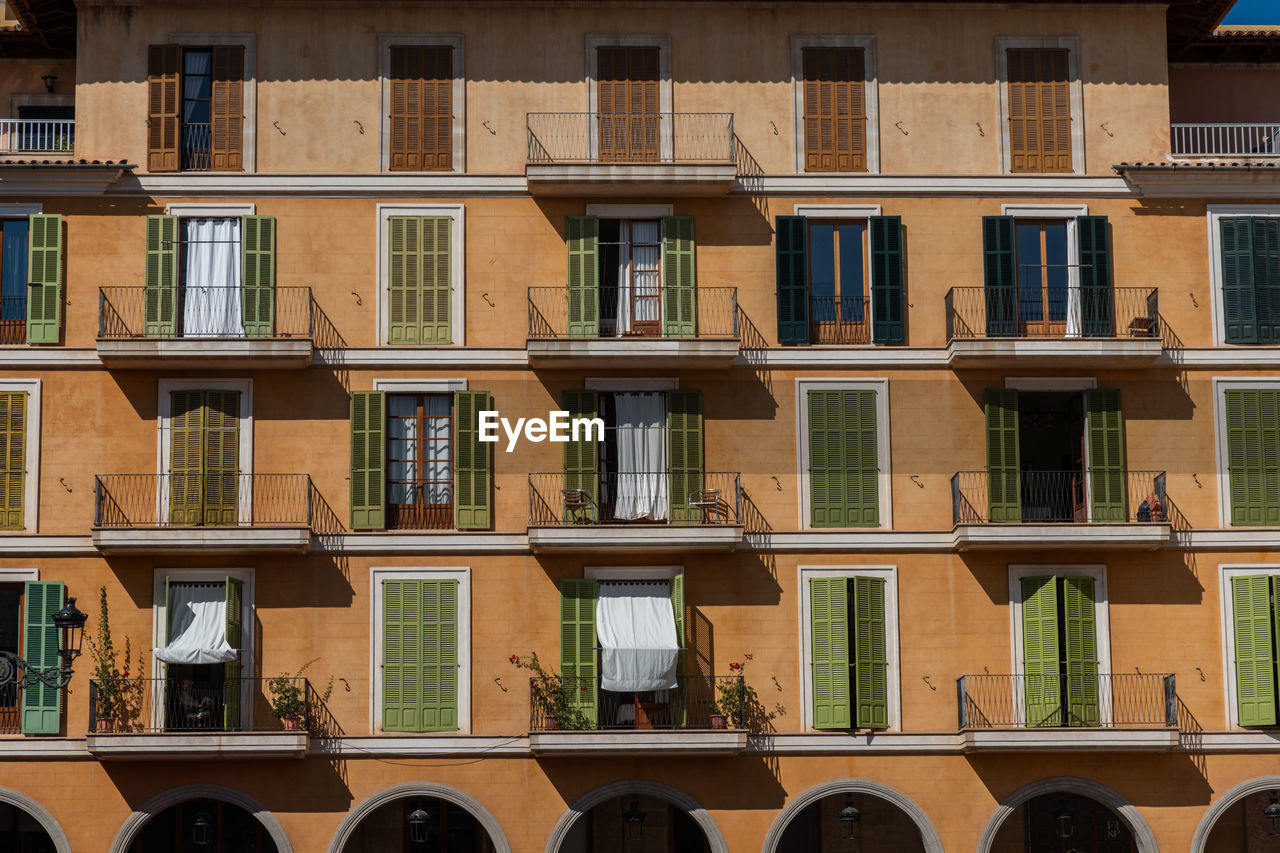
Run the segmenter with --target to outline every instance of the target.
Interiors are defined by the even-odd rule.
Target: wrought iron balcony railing
[[[653,524],[734,526],[742,523],[742,503],[740,474],[716,472],[674,473],[667,472],[637,473],[612,472],[582,475],[557,473],[530,473],[530,526]]]
[[[1092,468],[1072,471],[1020,471],[982,470],[957,472],[951,480],[954,524],[1051,523],[1085,524],[1090,523],[1170,523],[1170,509],[1165,492],[1166,473],[1162,471],[1141,471]]]
[[[226,474],[197,472],[160,475],[99,475],[95,477],[95,528],[261,527],[266,528],[310,528],[312,521],[312,489],[309,474]]]
[[[26,342],[26,325],[27,297],[25,293],[21,295],[0,297],[0,345],[11,344],[22,344]]]
[[[746,728],[746,706],[743,676],[677,676],[675,688],[641,693],[604,691],[595,680],[564,677],[530,679],[531,697],[530,732],[561,730],[614,731],[658,729],[672,730],[724,728]]]
[[[867,297],[832,297],[809,297],[809,312],[810,342],[816,344],[851,345],[872,344],[870,306]]]
[[[735,164],[735,140],[732,113],[673,113],[667,112],[623,113],[556,113],[527,113],[527,164],[534,165],[574,164],[710,164],[731,165]]]
[[[222,286],[163,288],[139,286],[117,286],[100,288],[98,338],[102,340],[131,339],[310,339],[313,335],[315,321],[311,288],[290,286],[273,288]]]
[[[529,339],[588,338],[609,338],[641,339],[647,338],[735,339],[739,337],[736,287],[670,287],[656,285],[651,288],[635,287],[629,291],[617,288],[530,287],[529,296]]]
[[[181,169],[185,171],[207,171],[212,169],[212,136],[210,123],[183,123],[181,133],[182,138],[181,151]]]
[[[1059,673],[1048,675],[965,675],[957,680],[959,729],[1021,729],[1051,727],[1150,728],[1177,728],[1176,676],[1169,674],[1126,673],[1122,674],[1081,674]]]
[[[1180,123],[1171,125],[1171,152],[1174,157],[1280,157],[1280,122],[1270,123]]]
[[[74,151],[75,135],[75,119],[0,119],[0,153],[6,154],[25,153],[54,153],[69,155]]]
[[[211,680],[167,678],[132,678],[112,685],[108,692],[100,681],[89,681],[89,732],[128,734],[150,733],[217,734],[229,732],[313,731],[313,714],[322,706],[317,693],[305,677],[284,676],[279,678],[218,678]],[[287,699],[296,714],[282,720],[272,709],[273,687],[276,700]]]
[[[953,287],[945,296],[946,331],[948,341],[962,339],[1019,338],[1079,339],[1097,338],[1159,338],[1158,292],[1154,288],[1120,287],[1101,290],[1076,287],[1049,288],[1047,302],[1040,283],[1033,286]]]

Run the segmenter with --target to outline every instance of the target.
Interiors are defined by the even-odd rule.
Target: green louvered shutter
[[[49,582],[27,581],[24,590],[23,637],[23,656],[33,668],[46,669],[59,667],[60,631],[53,625],[52,616],[63,607],[65,591],[63,582]],[[37,684],[21,690],[21,731],[25,734],[39,734],[58,735],[61,729],[61,691],[43,684]]]
[[[422,623],[418,637],[421,644],[421,710],[419,731],[455,731],[458,727],[458,581],[450,580],[421,580],[420,585]]]
[[[810,496],[810,524],[814,527],[878,526],[878,466],[875,392],[868,390],[810,390],[808,394],[808,421]]]
[[[1081,292],[1082,334],[1087,337],[1112,337],[1115,333],[1113,307],[1112,270],[1110,235],[1108,220],[1106,216],[1081,216],[1076,219],[1078,236]]]
[[[702,520],[701,511],[691,515],[688,502],[691,495],[705,488],[703,416],[701,391],[695,390],[672,390],[667,392],[667,421],[668,433],[670,517],[673,522],[696,522]],[[722,499],[730,497],[722,495]]]
[[[852,582],[853,592],[852,622],[854,661],[854,705],[856,712],[856,725],[860,728],[888,728],[888,682],[885,607],[885,582],[883,578],[855,577]]]
[[[1280,217],[1254,217],[1252,221],[1253,270],[1258,338],[1261,343],[1280,343]]]
[[[1226,343],[1255,343],[1259,341],[1257,309],[1254,278],[1252,220],[1248,217],[1222,217],[1219,221],[1222,262],[1222,277],[1225,335]]]
[[[1265,575],[1233,577],[1231,584],[1238,723],[1243,726],[1267,726],[1276,724],[1276,675],[1273,633],[1275,629],[1270,601],[1273,590],[1272,579]]]
[[[590,523],[598,520],[598,443],[588,439],[588,430],[583,430],[576,441],[570,435],[570,440],[564,444],[563,456],[564,466],[564,490],[584,490],[591,498],[594,509],[571,510],[571,517],[563,519],[567,523]],[[571,419],[578,418],[598,418],[599,405],[598,394],[594,390],[568,389],[563,392],[563,404]]]
[[[1119,390],[1089,389],[1084,394],[1088,440],[1089,467],[1088,474],[1091,508],[1091,519],[1096,522],[1122,522],[1126,520],[1126,484],[1123,423],[1121,412]]]
[[[599,255],[598,251],[599,219],[593,216],[569,216],[567,220],[566,230],[567,240],[567,287],[566,291],[567,331],[569,338],[593,338],[599,336]]]
[[[1017,391],[1010,389],[987,389],[985,393],[985,413],[987,440],[986,456],[987,462],[988,517],[992,523],[1021,523],[1020,484],[1019,425]]]
[[[696,335],[696,253],[694,235],[694,218],[687,216],[664,216],[661,221],[663,256],[662,262],[663,276],[663,297],[662,304],[664,337],[690,338]]]
[[[561,606],[561,675],[577,688],[578,708],[593,729],[596,723],[597,668],[595,617],[597,586],[595,579],[583,578],[569,578],[560,580]]]
[[[227,577],[225,583],[225,633],[227,644],[236,651],[237,657],[233,660],[225,663],[224,676],[225,681],[224,704],[224,725],[227,731],[239,731],[242,727],[243,664],[241,658],[243,643],[243,583],[239,579]]]
[[[386,396],[383,391],[358,391],[352,393],[350,407],[351,456],[350,475],[350,514],[351,528],[357,530],[380,530],[385,528],[386,466],[385,458]]]
[[[423,217],[422,222],[423,235],[422,300],[422,323],[421,342],[425,344],[447,345],[453,342],[451,325],[452,317],[451,241],[452,221],[451,217]]]
[[[810,625],[811,635],[813,726],[817,729],[848,729],[852,727],[851,710],[848,620],[848,582],[846,578],[810,578]]]
[[[1100,725],[1099,680],[1094,582],[1092,578],[1067,576],[1063,580],[1063,593],[1065,660],[1068,725],[1081,726],[1096,726]]]
[[[145,225],[144,314],[143,334],[148,338],[173,337],[176,333],[176,314],[178,279],[178,217],[166,215],[147,215]]]
[[[274,333],[276,284],[276,219],[270,216],[244,216],[242,220],[241,246],[242,250],[242,270],[241,286],[242,320],[245,333],[247,337],[272,337]]]
[[[29,219],[27,318],[27,344],[57,344],[60,336],[62,297],[62,215],[32,214]]]
[[[238,523],[239,440],[240,436],[239,409],[240,391],[211,390],[205,392],[203,450],[201,477],[203,483],[202,496],[202,524],[213,526],[232,526]]]
[[[873,342],[879,344],[901,344],[905,342],[905,290],[903,268],[903,245],[901,219],[897,216],[872,216],[869,220],[871,275],[872,331]]]
[[[1280,524],[1280,391],[1269,389],[1229,389],[1224,391],[1228,457],[1228,477],[1230,488],[1231,522],[1232,526],[1273,525]]]
[[[1053,575],[1021,578],[1024,668],[1027,727],[1057,726],[1062,724],[1061,689],[1061,666],[1059,656],[1059,640],[1057,580]]]
[[[686,680],[686,647],[687,643],[686,628],[684,581],[684,574],[678,574],[669,581],[669,597],[671,602],[675,623],[677,643],[680,650],[677,657],[676,674],[678,681],[677,686],[671,695],[672,724],[678,727],[687,725],[689,714],[688,704],[689,696]]]
[[[809,344],[809,311],[807,245],[807,219],[801,216],[780,216],[775,218],[776,242],[776,276],[778,340],[780,344]]]
[[[395,345],[435,345],[452,343],[451,324],[451,238],[452,220],[448,217],[389,217],[389,343]]]
[[[24,513],[26,470],[26,424],[29,398],[26,391],[0,392],[0,529],[19,530],[24,528]]]
[[[423,681],[422,636],[423,632],[422,589],[424,581],[417,579],[384,579],[383,587],[382,731],[419,732],[422,725]]]
[[[1018,331],[1018,319],[1014,251],[1014,218],[1010,216],[985,216],[983,220],[984,286],[986,312],[986,333],[988,337],[1014,337]]]
[[[457,529],[489,529],[492,525],[492,484],[493,470],[492,443],[481,442],[478,419],[481,411],[492,410],[491,396],[488,391],[457,391],[455,395],[455,422],[456,426],[454,476],[455,525]]]
[[[187,526],[199,525],[203,519],[202,505],[205,426],[205,392],[198,390],[171,391],[170,458],[168,481],[170,525]]]

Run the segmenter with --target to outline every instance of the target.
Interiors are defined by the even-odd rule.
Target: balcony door
[[[0,226],[3,230],[0,236],[0,344],[20,344],[26,341],[26,314],[28,282],[29,219],[25,218],[0,220]]]
[[[240,392],[223,390],[183,390],[171,392],[170,448],[168,485],[169,523],[175,526],[228,526],[239,522],[239,500]]]
[[[1091,577],[1045,575],[1021,577],[1022,650],[1025,684],[1025,723],[1027,727],[1098,726],[1101,722],[1101,700],[1099,688],[1099,658],[1095,582]]]
[[[819,344],[863,344],[871,342],[865,314],[866,298],[865,284],[869,277],[866,243],[867,224],[865,220],[838,222],[810,219],[808,252],[810,311],[810,340]]]
[[[0,583],[0,651],[22,656],[24,587],[22,583]],[[20,692],[16,684],[10,682],[0,685],[0,733],[16,733],[21,731],[20,714]]]
[[[1018,315],[1021,335],[1027,337],[1064,337],[1068,330],[1069,307],[1068,302],[1070,267],[1068,263],[1067,225],[1064,220],[1020,220],[1016,221],[1016,252],[1015,259],[1018,288]]]
[[[453,394],[394,394],[388,396],[387,523],[388,529],[452,529],[454,525],[453,492]]]
[[[1085,498],[1085,449],[1083,399],[1082,393],[1018,392],[1020,465],[1022,501],[1022,519],[1024,523],[1048,522],[1053,523],[1087,521],[1088,513]]]
[[[662,133],[659,94],[659,65],[660,49],[656,46],[604,46],[597,48],[597,76],[598,110],[597,123],[599,160],[603,162],[655,162],[659,160]]]
[[[601,219],[599,223],[600,283],[600,329],[602,336],[635,337],[660,337],[663,331],[662,280],[662,237],[660,220]]]
[[[220,580],[185,580],[178,577],[166,577],[164,585],[166,621],[164,627],[165,645],[153,652],[163,677],[152,689],[153,716],[156,725],[166,731],[237,731],[243,728],[243,714],[249,692],[243,678],[242,649],[245,645],[243,626],[245,618],[244,583],[233,576]]]

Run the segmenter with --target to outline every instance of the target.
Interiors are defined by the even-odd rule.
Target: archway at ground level
[[[762,849],[763,853],[860,853],[873,850],[888,853],[943,853],[943,846],[935,828],[922,809],[909,798],[887,785],[863,779],[842,779],[818,785],[795,797],[777,818],[766,836]],[[855,825],[840,821],[840,812],[850,805],[858,812]],[[856,839],[846,839],[851,829]]]
[[[11,850],[23,853],[70,853],[71,849],[68,840],[56,820],[40,805],[24,795],[5,789],[0,789],[0,850]]]
[[[577,800],[555,825],[547,844],[546,853],[592,853],[597,850],[625,849],[634,853],[728,853],[728,848],[719,829],[700,805],[680,790],[642,779],[604,785]]]
[[[479,802],[457,790],[439,784],[422,782],[401,784],[383,790],[369,797],[352,809],[339,826],[329,846],[329,853],[382,853],[386,851],[409,851],[413,853],[456,853],[511,853],[510,844],[496,820]],[[410,817],[414,819],[413,837],[426,836],[423,842],[411,841]]]
[[[1196,830],[1190,847],[1191,853],[1219,853],[1247,850],[1251,853],[1280,853],[1280,837],[1269,834],[1274,830],[1280,831],[1280,827],[1272,827],[1263,812],[1273,801],[1273,797],[1280,801],[1280,776],[1267,776],[1247,781],[1225,792],[1207,809]]]
[[[236,790],[216,785],[188,785],[169,790],[150,799],[131,814],[118,832],[108,853],[292,853],[293,849],[279,821],[254,799]],[[208,844],[198,843],[205,838],[210,839]]]
[[[1022,788],[1005,798],[990,818],[979,840],[977,853],[1159,853],[1152,830],[1137,809],[1113,790],[1098,783],[1074,777],[1058,777],[1038,781]]]

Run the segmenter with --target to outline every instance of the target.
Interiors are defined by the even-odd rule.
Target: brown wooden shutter
[[[426,46],[395,46],[391,48],[390,168],[394,170],[417,171],[452,170],[452,143],[453,121],[452,92],[452,47],[445,45]]]
[[[601,160],[631,162],[657,159],[660,151],[661,117],[659,88],[660,76],[660,48],[651,46],[611,46],[597,48],[597,92],[600,156]]]
[[[1072,172],[1071,117],[1068,70],[1068,49],[1008,49],[1009,134],[1012,172]]]
[[[164,44],[148,46],[148,170],[152,172],[177,171],[179,167],[179,74],[181,59],[181,46]]]
[[[803,49],[804,101],[804,118],[806,157],[805,171],[841,172],[866,171],[866,110],[864,76],[864,54],[861,48],[824,47]]]
[[[244,47],[236,45],[212,47],[211,129],[212,169],[220,171],[241,171],[243,167],[243,133],[244,111],[243,88],[244,66]]]

